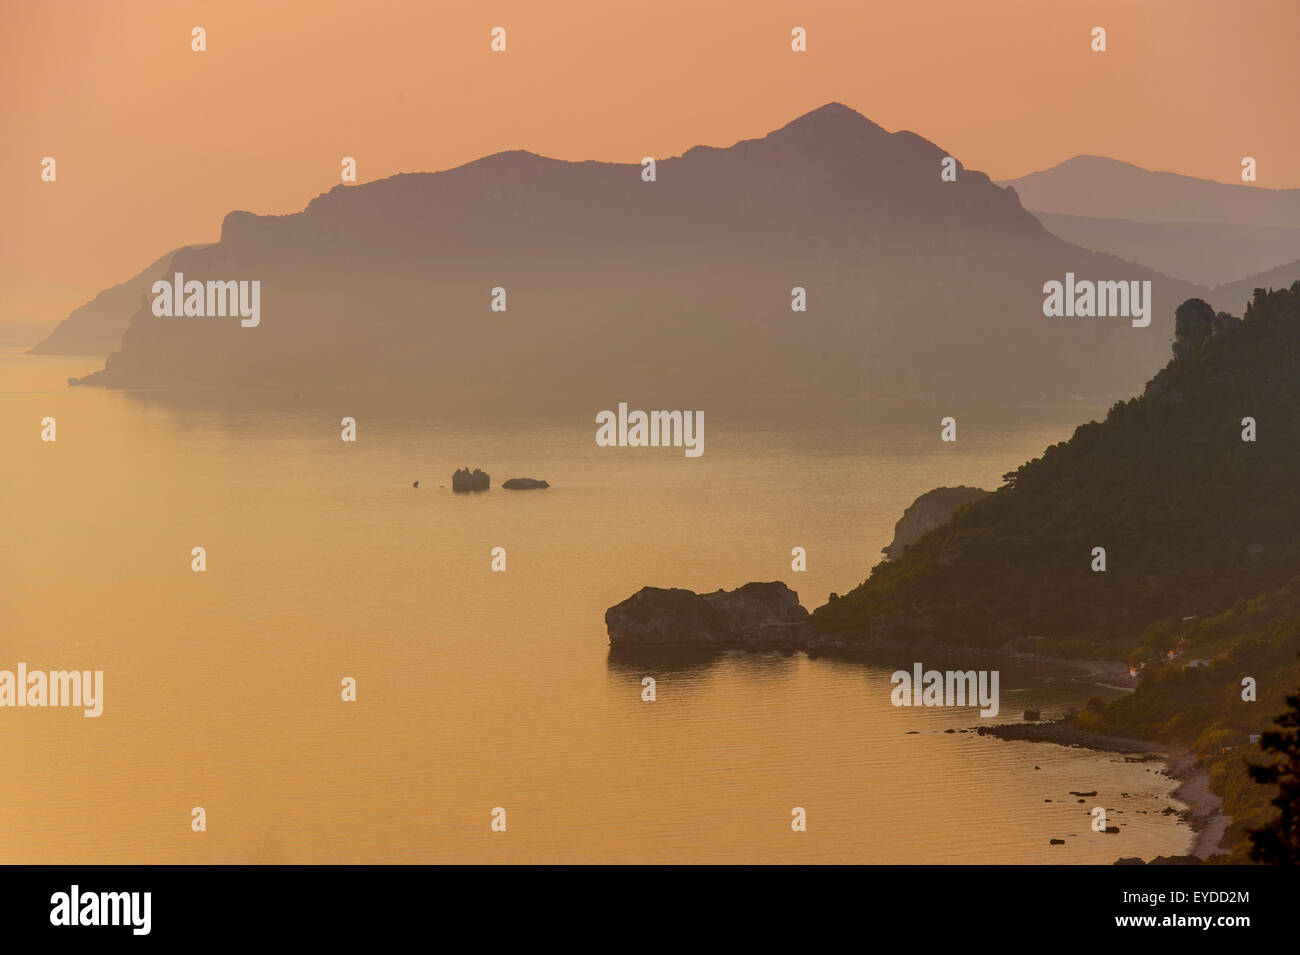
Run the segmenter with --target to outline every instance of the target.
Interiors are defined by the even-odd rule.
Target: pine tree
[[[1264,733],[1260,741],[1262,750],[1277,754],[1279,758],[1270,765],[1250,766],[1251,777],[1258,783],[1276,785],[1280,791],[1272,803],[1281,813],[1266,827],[1251,833],[1252,846],[1251,857],[1256,862],[1278,864],[1295,864],[1300,862],[1300,694],[1287,696],[1288,709],[1274,720],[1281,729]]]

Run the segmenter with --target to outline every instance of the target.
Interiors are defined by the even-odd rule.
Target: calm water
[[[0,709],[0,862],[842,861],[847,862],[1093,862],[1186,851],[1191,831],[1164,815],[1171,784],[1152,763],[945,731],[979,724],[976,710],[893,709],[887,667],[774,655],[731,654],[688,666],[610,661],[602,613],[646,583],[705,590],[784,578],[810,609],[863,579],[911,499],[936,485],[996,486],[1001,474],[1071,433],[1079,409],[1006,424],[996,435],[967,431],[955,445],[940,445],[937,430],[886,429],[848,442],[732,429],[706,416],[706,454],[695,460],[669,449],[598,449],[593,426],[513,434],[359,417],[359,443],[342,443],[337,422],[349,409],[313,414],[182,411],[103,390],[65,388],[65,378],[100,368],[100,360],[26,357],[11,349],[0,356],[0,667],[104,669],[104,716],[88,720],[76,709]],[[439,487],[463,463],[490,471],[494,484],[514,475],[548,478],[549,491],[461,496]],[[1049,714],[1090,695],[1085,687],[1003,689],[1004,717],[1041,701]],[[1117,810],[1120,835],[1091,834],[1086,809],[1098,803]],[[808,548],[808,572],[790,572],[790,548]],[[507,548],[507,573],[490,572],[490,549]],[[40,420],[57,417],[58,442],[40,441]],[[355,677],[359,702],[340,702],[340,680]],[[807,809],[808,832],[791,832],[791,807]],[[207,548],[207,573],[190,571],[192,547]],[[658,679],[658,701],[640,701],[644,675]],[[207,832],[190,831],[193,806],[207,809]],[[490,831],[490,811],[506,808],[508,832]],[[1069,789],[1100,791],[1085,807]]]

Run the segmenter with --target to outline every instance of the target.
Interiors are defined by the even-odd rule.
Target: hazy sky
[[[0,323],[50,322],[179,245],[216,240],[225,212],[288,213],[339,182],[340,157],[356,156],[360,182],[401,172],[442,170],[502,149],[523,148],[553,157],[631,162],[757,137],[828,101],[842,101],[890,130],[909,128],[995,178],[1012,178],[1085,152],[1224,182],[1238,181],[1242,156],[1256,157],[1260,187],[1300,187],[1300,56],[1300,3],[1295,0],[811,0],[647,0],[643,2],[363,0],[1,0],[0,28]],[[1108,53],[1090,52],[1092,27],[1108,29]],[[489,51],[492,27],[507,29],[507,53]],[[807,29],[808,52],[789,49],[793,26]],[[207,29],[207,52],[191,52],[191,28]],[[44,156],[57,160],[57,183],[40,181]]]

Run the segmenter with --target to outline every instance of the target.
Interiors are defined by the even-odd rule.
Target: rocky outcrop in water
[[[507,480],[501,485],[503,489],[518,490],[544,489],[550,486],[548,482],[544,480],[528,478],[513,478]]]
[[[958,486],[937,488],[923,494],[907,507],[895,527],[894,540],[881,551],[890,559],[899,557],[906,548],[930,530],[946,522],[958,509],[966,504],[986,496],[991,492],[974,487]]]
[[[452,479],[452,488],[454,492],[486,491],[490,486],[490,476],[476,467],[472,472],[467,467],[454,472]]]
[[[803,649],[810,645],[813,636],[807,625],[808,613],[799,603],[797,594],[780,581],[749,583],[732,591],[721,590],[702,595],[686,589],[646,587],[606,611],[605,618],[611,645],[618,647],[680,646],[708,648],[740,647],[748,649],[771,648]]]

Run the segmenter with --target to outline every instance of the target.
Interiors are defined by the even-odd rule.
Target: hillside
[[[711,414],[789,414],[857,419],[879,399],[991,401],[1129,393],[1163,353],[1171,334],[1170,305],[1198,291],[1195,286],[1060,241],[983,173],[960,168],[957,182],[940,180],[943,149],[908,131],[888,132],[847,107],[830,103],[765,136],[726,148],[700,147],[658,162],[655,182],[643,182],[641,165],[559,161],[524,152],[500,153],[445,172],[401,175],[361,186],[336,187],[297,214],[277,217],[230,213],[215,246],[178,251],[171,265],[189,280],[260,280],[262,321],[253,329],[226,318],[157,318],[146,308],[135,312],[120,349],[86,384],[208,393],[225,402],[256,391],[266,403],[333,390],[396,402],[427,401],[466,412],[493,408],[588,416],[625,396],[658,407],[708,407]],[[1143,329],[1123,318],[1068,320],[1043,316],[1043,284],[1069,272],[1090,280],[1151,280],[1155,319]],[[807,312],[791,311],[792,288],[806,288]],[[507,292],[507,311],[492,311],[492,289]]]
[[[1049,231],[1074,244],[1097,251],[1111,253],[1177,278],[1209,286],[1247,281],[1241,278],[1267,272],[1281,265],[1271,283],[1256,283],[1264,286],[1287,287],[1300,276],[1300,227],[1258,226],[1229,223],[1183,222],[1159,223],[1080,216],[1032,210]],[[1230,305],[1220,305],[1210,294],[1204,297],[1218,307],[1237,313],[1245,307],[1254,284],[1239,301],[1234,299]]]
[[[1238,225],[1295,229],[1300,222],[1300,189],[1273,189],[1254,184],[1217,182],[1169,172],[1154,171],[1117,160],[1095,156],[1076,156],[1051,168],[1000,183],[1014,187],[1027,209],[1078,216],[1152,223],[1229,223]],[[1240,169],[1226,169],[1225,177],[1238,174]]]
[[[1264,272],[1250,275],[1237,281],[1217,286],[1205,295],[1206,300],[1216,309],[1235,313],[1246,305],[1251,299],[1255,289],[1263,288],[1268,289],[1286,288],[1296,281],[1300,280],[1300,258]]]
[[[192,246],[170,252],[152,263],[138,274],[127,281],[97,294],[91,301],[79,307],[30,350],[32,354],[59,355],[106,355],[118,349],[131,317],[149,294],[153,282],[167,274],[172,260],[179,252],[203,247]]]
[[[1063,655],[1129,657],[1144,630],[1159,621],[1219,613],[1243,597],[1264,593],[1300,573],[1300,395],[1300,289],[1300,282],[1286,290],[1257,293],[1241,323],[1195,299],[1177,309],[1175,356],[1138,397],[1115,404],[1104,421],[1081,425],[1070,438],[1009,474],[997,492],[960,510],[952,521],[924,535],[897,560],[878,565],[863,584],[815,611],[812,622],[817,631],[863,642],[944,643],[1038,649]],[[1257,422],[1258,441],[1242,441],[1243,417]],[[1105,571],[1093,571],[1095,547],[1105,547]]]

